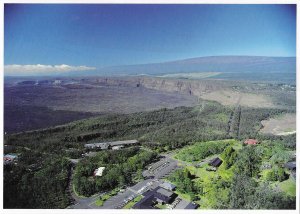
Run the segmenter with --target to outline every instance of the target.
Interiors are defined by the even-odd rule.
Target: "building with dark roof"
[[[159,188],[155,191],[154,196],[158,199],[156,200],[160,203],[164,203],[168,204],[175,199],[177,195],[174,192],[167,190],[163,188],[157,187]]]
[[[132,207],[134,209],[155,209],[155,207],[153,205],[155,204],[156,200],[154,196],[154,194],[151,190],[150,192],[147,192],[143,194],[144,198],[143,198]]]
[[[184,209],[196,209],[200,206],[199,205],[193,202],[189,203]]]
[[[219,167],[222,163],[223,161],[219,158],[218,157],[213,159],[212,159],[209,164],[210,165],[215,167]]]
[[[156,187],[156,188],[147,192],[143,194],[144,198],[138,202],[133,206],[133,209],[155,209],[154,205],[158,202],[159,203],[163,203],[168,204],[172,202],[177,196],[174,192],[164,189],[160,187]]]

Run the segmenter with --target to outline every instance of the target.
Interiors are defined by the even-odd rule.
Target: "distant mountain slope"
[[[94,76],[115,76],[138,75],[146,75],[180,79],[213,79],[236,80],[242,80],[260,82],[272,82],[294,84],[296,83],[296,57],[276,57],[254,56],[210,56],[208,57],[201,57],[167,62],[131,65],[116,66],[101,68],[90,71],[83,71],[63,72],[60,74],[48,74],[48,76],[56,76],[61,77],[65,76],[69,77]]]
[[[175,73],[182,72],[180,73],[191,72],[206,72],[243,73],[251,72],[270,73],[296,73],[296,57],[275,57],[253,56],[211,56],[209,57],[202,57],[180,60],[161,63],[156,63],[135,65],[131,65],[108,67],[100,70],[106,73],[123,74],[143,74],[141,73],[152,75],[171,73]]]

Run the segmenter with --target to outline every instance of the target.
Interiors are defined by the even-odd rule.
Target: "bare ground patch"
[[[296,114],[284,114],[279,117],[261,121],[263,128],[259,131],[266,134],[282,135],[285,135],[292,134],[296,132]]]
[[[275,106],[270,98],[264,95],[248,93],[243,93],[229,90],[226,90],[222,91],[215,91],[201,95],[199,96],[202,98],[208,100],[216,101],[224,105],[228,105],[232,106],[238,104],[242,106],[252,107],[263,108],[271,108],[275,107]]]

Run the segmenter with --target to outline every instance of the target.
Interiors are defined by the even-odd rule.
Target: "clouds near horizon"
[[[83,71],[96,70],[96,68],[83,65],[84,66],[73,66],[64,64],[58,65],[41,65],[43,64],[23,65],[14,64],[10,65],[5,65],[4,67],[4,71],[5,75],[28,75],[47,74],[63,73],[75,71]]]

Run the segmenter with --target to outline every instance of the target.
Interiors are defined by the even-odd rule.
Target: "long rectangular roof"
[[[120,141],[106,142],[112,146],[121,145],[131,144],[135,144],[139,142],[136,140],[126,140],[124,141]]]
[[[9,158],[14,159],[18,157],[17,155],[13,154],[8,154],[4,155],[4,158]]]
[[[135,144],[139,142],[136,140],[125,140],[123,141],[117,141],[107,142],[95,143],[85,144],[85,147],[98,147],[105,148],[109,146],[109,145],[111,146],[126,145],[131,144]]]

